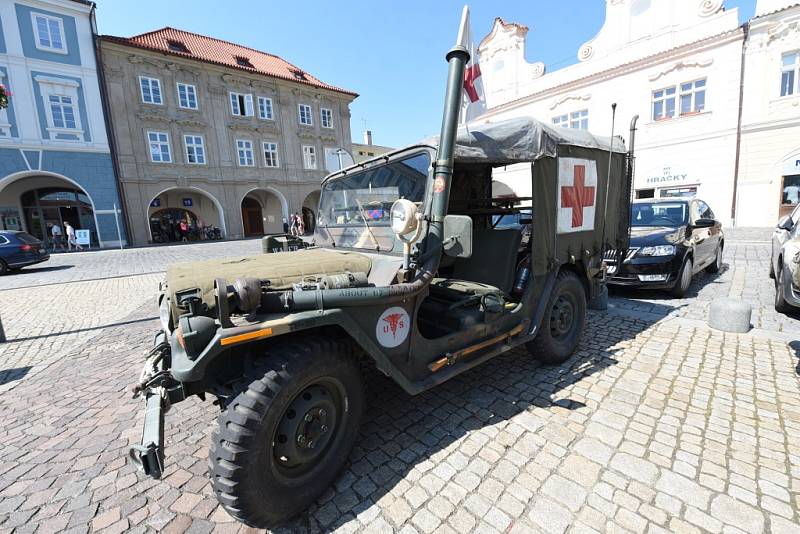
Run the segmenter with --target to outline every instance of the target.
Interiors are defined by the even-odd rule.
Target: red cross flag
[[[469,122],[482,115],[486,112],[486,103],[480,68],[478,51],[471,36],[471,28],[469,18],[469,10],[466,5],[462,17],[462,25],[459,35],[459,43],[467,49],[470,54],[470,59],[465,67],[464,78],[464,85],[460,123],[463,124]]]
[[[596,162],[591,160],[572,158],[559,158],[558,163],[559,195],[559,205],[557,221],[557,233],[568,233],[593,230],[595,221],[595,211],[597,195],[597,177]]]

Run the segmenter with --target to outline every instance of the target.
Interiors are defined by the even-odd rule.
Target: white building
[[[579,63],[547,74],[543,63],[525,61],[526,27],[496,19],[493,29],[478,46],[489,110],[486,120],[530,115],[559,126],[587,129],[600,136],[611,134],[611,103],[617,103],[616,134],[627,138],[630,118],[637,115],[635,195],[639,198],[698,195],[710,204],[723,224],[770,226],[776,222],[784,168],[800,150],[800,111],[797,81],[799,60],[791,62],[800,46],[798,27],[800,6],[788,7],[792,2],[759,0],[755,19],[740,27],[736,9],[725,10],[722,0],[698,2],[694,0],[607,0],[605,23],[596,36],[578,49]],[[787,182],[793,201],[800,200],[800,176]],[[780,96],[781,77],[793,77],[793,92]],[[737,221],[733,221],[736,198],[739,202]],[[526,191],[520,183],[518,192],[523,197]],[[774,199],[767,210],[764,203],[770,198]],[[757,190],[760,206],[753,202]],[[745,85],[741,84],[743,63]]]

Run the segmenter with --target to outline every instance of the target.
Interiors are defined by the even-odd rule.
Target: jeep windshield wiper
[[[380,252],[380,246],[372,231],[367,219],[366,213],[360,201],[356,198],[355,200],[361,216],[370,237],[375,245],[377,252]]]

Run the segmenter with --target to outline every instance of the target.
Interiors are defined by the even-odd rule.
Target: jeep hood
[[[251,277],[267,281],[272,289],[282,290],[291,289],[293,283],[299,282],[308,277],[316,277],[347,272],[370,272],[372,265],[371,259],[363,254],[347,251],[337,251],[319,248],[314,248],[288,252],[264,254],[175,264],[168,266],[166,274],[167,290],[171,303],[171,309],[174,317],[179,316],[176,294],[195,289],[200,289],[203,303],[212,309],[216,306],[213,291],[215,278],[223,278],[231,285],[236,278]]]

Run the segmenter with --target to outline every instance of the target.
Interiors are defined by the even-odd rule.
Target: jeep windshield
[[[323,184],[318,217],[318,235],[325,241],[337,247],[359,248],[387,252],[395,249],[395,237],[390,226],[391,205],[397,200],[403,198],[416,203],[423,202],[431,159],[428,153],[424,152],[361,171],[334,178]]]

